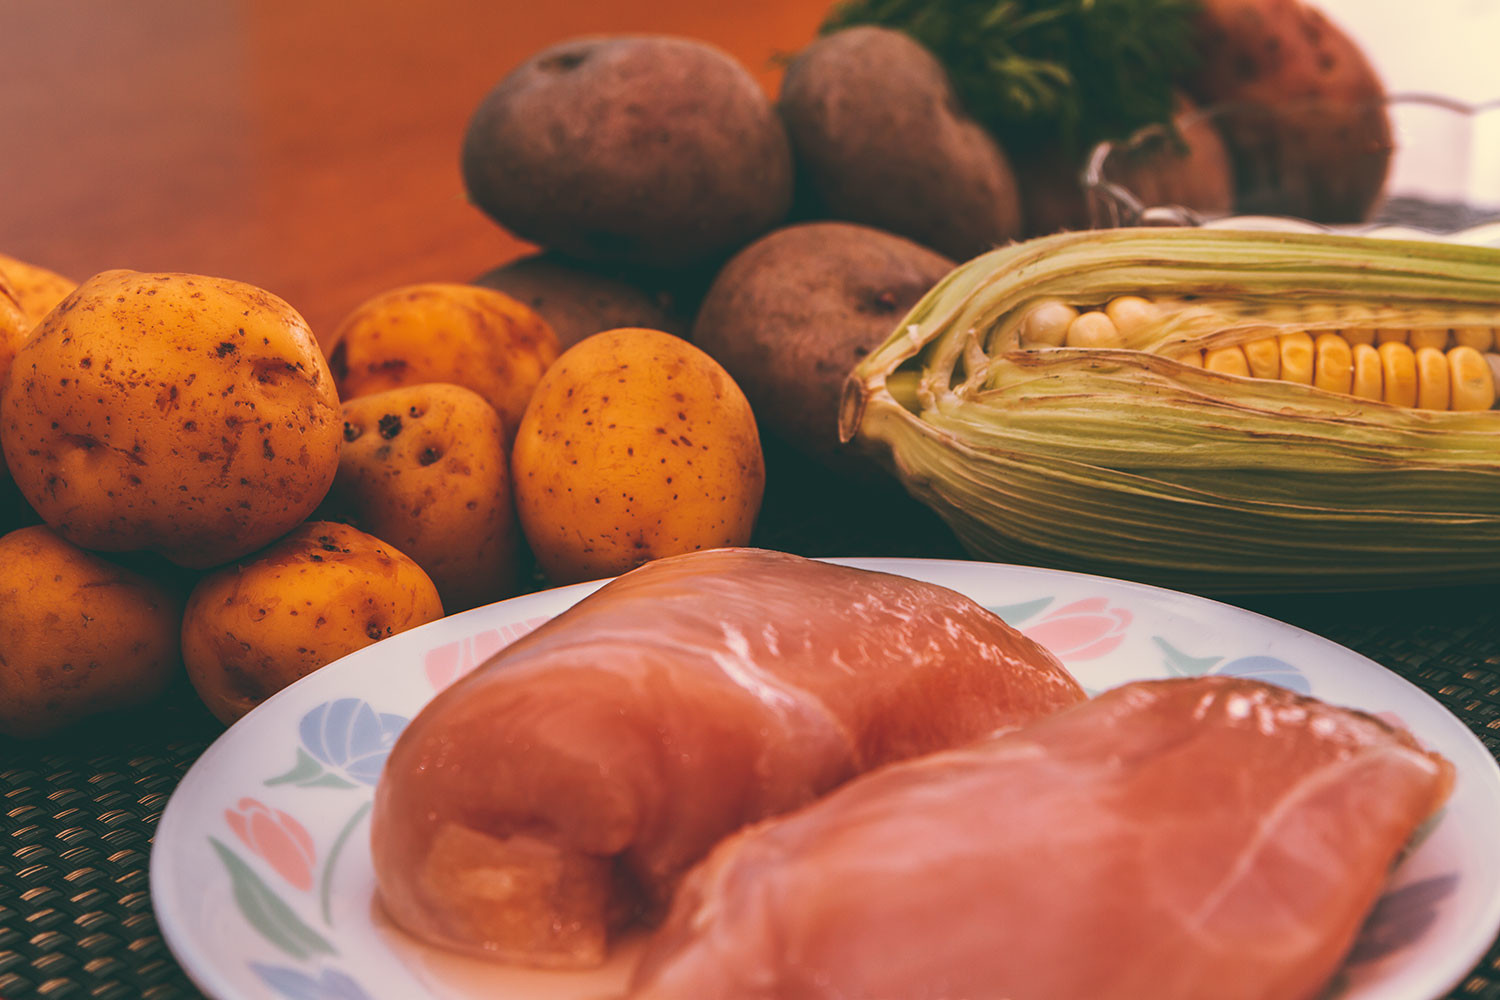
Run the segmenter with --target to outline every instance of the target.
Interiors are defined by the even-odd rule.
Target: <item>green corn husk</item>
[[[840,433],[883,455],[910,492],[942,515],[975,557],[1100,573],[1206,593],[1382,589],[1500,580],[1500,411],[1460,412],[1404,409],[1291,383],[1223,375],[1177,362],[1175,354],[1284,332],[1338,328],[1500,326],[1500,249],[1316,235],[1176,229],[1135,229],[1063,234],[998,249],[955,270],[918,303],[888,340],[856,367],[846,386]],[[1029,307],[1048,299],[1094,304],[1126,294],[1158,299],[1194,297],[1203,305],[1126,349],[1020,348],[1016,329]]]

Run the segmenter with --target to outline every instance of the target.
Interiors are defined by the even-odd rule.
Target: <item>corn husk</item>
[[[1218,374],[1174,360],[1186,350],[1356,322],[1377,326],[1500,326],[1500,249],[1316,235],[1173,229],[1135,229],[1063,234],[998,249],[955,270],[918,303],[888,340],[857,367],[846,384],[841,435],[881,454],[912,494],[938,511],[975,557],[1095,572],[1206,593],[1348,590],[1500,580],[1500,411],[1446,412],[1406,409],[1295,384]],[[1016,331],[1027,310],[1043,300],[1100,301],[1126,294],[1184,301],[1179,320],[1124,349],[1020,348]]]

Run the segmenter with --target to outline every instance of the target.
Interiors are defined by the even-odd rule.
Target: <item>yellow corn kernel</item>
[[[1119,332],[1127,341],[1139,333],[1151,327],[1157,321],[1159,310],[1155,304],[1143,298],[1135,296],[1119,296],[1109,302],[1105,308],[1105,313]]]
[[[1452,329],[1451,334],[1456,345],[1470,347],[1479,352],[1489,351],[1494,345],[1494,336],[1493,329],[1489,327],[1462,327]]]
[[[1381,358],[1376,348],[1369,344],[1359,343],[1351,347],[1353,370],[1351,393],[1357,397],[1374,400],[1381,400],[1383,386]]]
[[[1252,377],[1277,380],[1280,376],[1280,349],[1277,341],[1273,336],[1245,343],[1241,346],[1249,366]]]
[[[1384,401],[1395,406],[1410,407],[1415,405],[1417,397],[1417,380],[1415,354],[1405,342],[1390,341],[1381,344],[1377,349],[1382,363]]]
[[[1249,377],[1251,373],[1244,351],[1238,345],[1230,345],[1225,347],[1206,350],[1204,354],[1204,368],[1219,373]]]
[[[1496,399],[1495,384],[1489,365],[1482,354],[1470,346],[1460,345],[1448,350],[1446,357],[1450,378],[1450,405],[1453,410],[1486,410],[1492,407]]]
[[[1410,331],[1408,342],[1415,352],[1427,346],[1444,352],[1447,348],[1449,334],[1447,329],[1415,329]]]
[[[1347,341],[1337,333],[1326,332],[1318,335],[1315,341],[1314,384],[1317,388],[1334,393],[1349,394],[1351,390],[1353,370],[1351,348]]]
[[[1069,347],[1097,348],[1123,347],[1123,341],[1114,324],[1105,313],[1098,311],[1090,311],[1077,316],[1068,326],[1065,343]]]
[[[1278,344],[1280,352],[1280,380],[1312,385],[1314,374],[1314,347],[1312,337],[1305,332],[1278,335]]]
[[[1422,347],[1415,350],[1415,360],[1417,383],[1417,408],[1433,410],[1448,410],[1450,397],[1450,378],[1446,356],[1440,351],[1431,347]]]
[[[1378,329],[1374,331],[1375,335],[1375,341],[1377,345],[1394,342],[1406,343],[1409,332],[1405,329]]]
[[[1366,328],[1346,329],[1338,331],[1351,347],[1358,345],[1373,345],[1375,341],[1375,330]]]
[[[1078,314],[1076,309],[1058,300],[1048,300],[1034,307],[1026,316],[1021,325],[1020,334],[1023,346],[1062,346],[1069,327]]]

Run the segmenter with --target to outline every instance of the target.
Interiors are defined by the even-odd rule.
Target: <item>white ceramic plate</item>
[[[628,972],[629,948],[603,969],[582,974],[517,970],[449,956],[415,943],[383,922],[374,903],[367,817],[381,763],[404,723],[437,692],[497,649],[591,593],[597,582],[535,594],[459,614],[380,642],[330,665],[278,694],[227,731],[192,767],[165,809],[150,860],[154,909],[170,948],[199,987],[220,1000],[352,1000],[503,997],[513,1000],[599,1000],[619,988]],[[839,561],[935,582],[968,594],[1053,650],[1088,689],[1099,690],[1133,679],[1217,673],[1253,676],[1398,720],[1457,767],[1453,798],[1397,869],[1331,995],[1342,1000],[1430,1000],[1446,993],[1480,960],[1500,928],[1500,853],[1493,850],[1500,819],[1500,768],[1468,728],[1418,688],[1361,655],[1289,625],[1202,598],[1098,577],[994,564],[946,561],[858,559]]]

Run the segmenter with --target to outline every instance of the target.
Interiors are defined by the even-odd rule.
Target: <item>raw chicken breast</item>
[[[610,931],[633,919],[659,917],[681,875],[719,840],[745,824],[804,805],[853,776],[878,765],[962,744],[1084,700],[1082,689],[1050,654],[977,604],[949,590],[911,580],[754,549],[724,549],[663,559],[623,576],[518,642],[434,699],[399,737],[377,790],[371,833],[380,899],[398,925],[439,945],[536,965],[585,966],[603,961]]]
[[[636,973],[633,1000],[893,1000],[1301,1000],[1316,997],[1335,972],[1404,844],[1448,796],[1452,766],[1378,720],[1255,681],[1209,677],[1129,684],[1015,732],[868,774],[795,814],[767,821],[726,841],[684,880],[667,922],[657,931]]]

